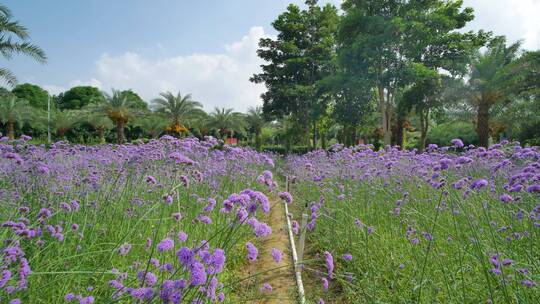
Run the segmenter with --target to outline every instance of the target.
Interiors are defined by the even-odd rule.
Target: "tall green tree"
[[[27,28],[15,21],[12,20],[12,12],[5,6],[0,4],[0,52],[5,59],[8,60],[12,59],[14,54],[21,54],[29,56],[37,61],[41,63],[45,63],[47,58],[44,51],[37,46],[28,42],[29,38],[29,34]],[[12,86],[16,85],[17,80],[14,74],[6,68],[0,68],[0,78],[4,80],[8,85]]]
[[[24,99],[28,101],[30,105],[41,110],[47,110],[48,102],[49,95],[47,91],[38,86],[33,84],[26,83],[24,84],[20,84],[15,87],[12,91],[13,94],[19,98]]]
[[[525,143],[533,145],[540,145],[540,114],[540,73],[540,51],[526,51],[516,60],[515,60],[505,68],[505,83],[506,91],[511,93],[510,98],[507,98],[505,102],[495,104],[492,110],[494,123],[498,125],[498,128],[493,128],[492,137],[497,138],[498,133],[506,138],[512,139],[516,138]]]
[[[201,115],[203,105],[200,102],[193,100],[191,94],[186,94],[183,97],[179,91],[176,95],[168,91],[159,94],[161,97],[157,98],[152,101],[153,107],[156,111],[165,114],[171,121],[171,126],[188,125],[188,121]]]
[[[402,111],[408,112],[414,110],[419,118],[420,128],[420,139],[418,143],[418,152],[422,153],[426,145],[427,134],[429,129],[430,113],[431,111],[442,104],[441,93],[442,95],[442,76],[435,70],[419,67],[414,84],[406,90],[401,98],[400,106],[404,107]]]
[[[360,123],[365,122],[365,116],[369,113],[373,111],[372,95],[370,86],[365,82],[359,81],[355,76],[345,73],[340,69],[337,73],[326,78],[320,82],[320,86],[326,91],[330,92],[332,101],[330,103],[331,110],[330,115],[333,119],[334,123],[341,125],[340,136],[344,143],[348,146],[354,145],[357,140],[357,127]]]
[[[129,88],[128,90],[125,90],[121,91],[122,96],[127,99],[131,101],[131,104],[132,108],[137,109],[143,111],[149,110],[148,103],[143,100],[139,95]]]
[[[0,96],[0,122],[6,126],[6,130],[7,134],[10,139],[14,139],[15,135],[15,126],[22,127],[24,123],[31,121],[39,117],[40,112],[29,105],[28,101],[21,99],[10,93],[2,93]]]
[[[509,68],[519,58],[521,42],[517,42],[507,46],[506,39],[502,36],[498,36],[490,41],[485,51],[479,51],[473,60],[470,69],[469,79],[467,85],[468,93],[468,101],[476,108],[476,129],[480,146],[487,147],[489,143],[490,129],[490,118],[493,106],[502,102],[509,102],[512,97],[516,92],[509,77]]]
[[[288,6],[286,12],[282,13],[272,24],[278,34],[276,39],[264,38],[260,40],[259,45],[258,56],[269,63],[262,65],[262,72],[253,76],[250,80],[256,83],[264,83],[268,90],[262,96],[264,114],[271,118],[279,118],[290,115],[302,125],[307,139],[309,140],[309,130],[313,128],[314,140],[313,144],[316,145],[317,136],[316,123],[318,119],[326,111],[324,101],[318,93],[317,82],[333,72],[334,68],[335,46],[335,36],[339,19],[336,8],[329,4],[322,7],[318,6],[316,0],[306,0],[307,9],[303,10],[296,5],[292,4]]]
[[[59,110],[74,110],[81,109],[86,106],[94,102],[103,98],[103,94],[98,88],[90,86],[77,86],[70,89],[65,92],[59,94],[56,99],[56,104]]]
[[[346,0],[343,4],[344,15],[338,32],[339,58],[342,67],[348,75],[355,75],[359,81],[370,84],[375,92],[381,117],[381,126],[384,136],[385,145],[391,144],[392,135],[391,122],[395,114],[397,98],[403,89],[411,83],[415,65],[421,64],[433,69],[452,69],[454,62],[465,60],[470,47],[478,44],[484,34],[462,33],[457,31],[465,26],[467,22],[473,19],[473,12],[471,8],[462,9],[463,0],[413,0],[409,1],[391,0]]]

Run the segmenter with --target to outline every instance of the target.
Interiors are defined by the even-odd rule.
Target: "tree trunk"
[[[349,128],[346,124],[343,128],[342,132],[341,130],[342,136],[341,134],[343,144],[348,147],[349,146],[351,145],[351,140],[349,132]]]
[[[260,135],[261,131],[260,130],[256,132],[255,137],[255,146],[257,151],[260,151],[261,149],[261,139]]]
[[[326,149],[326,133],[322,133],[321,136],[321,145],[322,149]]]
[[[380,111],[382,118],[382,128],[384,141],[384,145],[391,145],[391,140],[390,119],[389,110],[387,105],[387,101],[385,95],[384,89],[383,87],[379,85],[378,87],[379,103]]]
[[[103,144],[105,143],[105,129],[103,128],[98,128],[98,134],[100,143]]]
[[[311,146],[311,139],[309,123],[307,124],[306,125],[306,126],[304,130],[305,133],[304,134],[306,142],[306,146],[309,147]]]
[[[124,122],[122,121],[118,121],[116,125],[117,131],[117,140],[118,144],[122,144],[123,143],[125,138],[124,133]]]
[[[7,128],[8,138],[12,140],[13,140],[15,136],[14,135],[14,122],[12,120],[8,120],[7,123]]]
[[[477,118],[477,135],[478,133],[479,146],[488,147],[489,141],[489,113],[490,107],[489,103],[485,102],[486,101],[481,100],[478,107]]]
[[[285,141],[286,151],[288,153],[290,153],[292,144],[291,141],[291,140],[290,136],[287,136]]]
[[[420,115],[421,133],[420,141],[418,147],[418,153],[423,153],[424,150],[426,145],[427,134],[429,125],[429,110],[425,110],[425,114],[424,111],[420,111]]]
[[[395,145],[399,146],[399,147],[403,148],[404,136],[404,128],[406,117],[401,114],[397,116],[396,120],[396,124]]]

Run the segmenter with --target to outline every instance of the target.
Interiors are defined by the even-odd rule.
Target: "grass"
[[[336,265],[336,278],[330,282],[330,291],[324,291],[319,285],[311,298],[313,302],[320,296],[332,303],[451,303],[538,303],[539,287],[527,287],[520,284],[523,279],[538,281],[540,254],[539,230],[532,219],[516,219],[518,211],[532,212],[538,202],[537,194],[521,193],[521,200],[506,204],[499,201],[498,195],[503,192],[504,176],[493,175],[492,184],[496,185],[492,192],[489,187],[464,195],[462,190],[453,189],[451,181],[470,174],[478,178],[486,173],[479,168],[451,169],[438,179],[447,181],[443,187],[436,188],[425,181],[431,179],[412,169],[414,165],[409,156],[404,156],[390,169],[384,169],[384,160],[369,157],[354,159],[369,164],[361,170],[355,169],[350,160],[340,164],[348,155],[323,157],[317,155],[304,158],[309,160],[315,169],[309,173],[293,161],[292,167],[301,179],[293,188],[295,198],[311,203],[323,201],[315,227],[308,235],[308,246],[313,256],[327,250],[333,254]],[[511,265],[500,267],[502,274],[498,276],[490,271],[495,267],[490,261],[490,256],[497,253],[513,261]],[[315,281],[326,273],[320,258],[311,267]],[[351,178],[350,172],[359,176],[375,167],[378,173],[365,178]],[[352,254],[353,261],[344,261],[341,256],[346,253]],[[325,180],[314,182],[311,177],[325,175]],[[528,268],[529,274],[516,273],[516,269]],[[399,215],[394,211],[401,199]],[[369,225],[375,229],[373,233],[368,232]],[[355,224],[358,218],[362,223],[361,227]]]
[[[0,165],[4,170],[0,177],[0,190],[4,203],[0,204],[0,223],[24,221],[29,227],[40,227],[43,231],[42,235],[30,239],[16,235],[13,229],[4,226],[0,231],[0,239],[4,240],[2,249],[19,244],[32,270],[27,282],[28,287],[9,294],[2,288],[0,292],[0,303],[17,297],[25,303],[60,303],[68,293],[94,297],[96,303],[134,303],[127,289],[148,286],[136,276],[138,272],[157,274],[156,289],[167,279],[190,281],[190,273],[179,264],[176,252],[183,245],[198,251],[203,244],[208,244],[210,254],[218,247],[226,252],[225,269],[217,276],[224,287],[217,287],[217,292],[231,292],[232,287],[240,278],[235,274],[245,259],[243,244],[252,237],[251,229],[235,220],[235,210],[230,214],[220,213],[221,202],[233,193],[238,193],[247,188],[264,189],[254,180],[267,166],[259,154],[247,151],[239,152],[228,151],[184,152],[198,162],[193,166],[177,164],[167,159],[168,152],[179,149],[172,146],[153,143],[158,147],[141,146],[137,152],[103,146],[85,152],[73,151],[68,147],[49,151],[41,150],[35,154],[19,151],[25,161],[20,166],[6,159],[0,159]],[[184,301],[203,299],[207,296],[196,287],[184,290]],[[124,281],[125,289],[119,292],[112,288],[109,282],[119,276],[115,269],[128,275]],[[158,252],[155,245],[168,236],[175,241],[174,250]],[[80,205],[79,211],[68,212],[60,207],[63,202],[69,203],[76,199]],[[14,277],[5,286],[17,286],[16,277],[19,273],[16,262],[9,265]],[[38,163],[46,163],[51,172],[37,175],[35,168]],[[63,240],[59,240],[46,230],[48,225],[54,229],[62,229]],[[38,214],[43,207],[52,211],[52,215],[41,223]],[[210,212],[201,210],[208,204],[208,198],[214,198],[218,203]],[[119,255],[119,247],[130,243],[131,249],[127,255]],[[188,240],[182,244],[176,236],[179,231],[187,232]],[[172,271],[161,271],[155,264],[163,265],[169,262],[172,266]],[[175,198],[171,204],[165,203],[164,197],[170,193]],[[195,173],[199,169],[204,175],[203,181],[197,181]],[[213,220],[209,225],[200,221],[203,215]],[[20,213],[19,207],[29,207],[29,213]],[[189,186],[183,185],[182,176],[188,176]],[[153,176],[158,183],[147,182],[147,176]],[[181,220],[174,220],[174,213],[181,213]],[[163,153],[166,157],[156,158],[155,153]],[[239,153],[243,155],[243,161],[238,163]],[[156,302],[158,297],[155,293],[152,299]],[[212,276],[208,274],[207,287]],[[73,224],[78,225],[77,229],[71,229]]]

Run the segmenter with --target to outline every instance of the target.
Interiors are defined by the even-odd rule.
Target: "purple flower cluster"
[[[458,301],[485,301],[479,294],[487,294],[489,289],[504,290],[510,298],[535,297],[538,273],[533,261],[540,258],[534,245],[540,230],[540,151],[538,147],[523,147],[517,142],[504,141],[486,148],[465,145],[462,140],[455,138],[446,148],[430,144],[424,153],[388,146],[376,151],[372,145],[360,145],[352,147],[334,146],[330,151],[316,150],[303,155],[289,156],[286,160],[288,176],[295,176],[297,181],[290,189],[291,194],[302,199],[320,197],[319,201],[310,202],[300,211],[310,216],[307,228],[311,245],[321,249],[321,264],[327,267],[325,272],[319,272],[323,289],[328,288],[328,281],[337,275],[354,283],[356,288],[376,291],[364,296],[339,288],[346,293],[343,298],[361,297],[357,300],[369,302],[374,297],[383,302],[392,302],[392,298],[375,290],[383,290],[390,284],[396,288],[407,289],[415,287],[400,280],[380,280],[386,264],[396,262],[395,267],[404,275],[414,276],[411,271],[443,263],[445,271],[460,273],[466,269],[462,277],[451,278],[461,284],[473,283],[482,292],[461,296],[461,290],[451,287],[448,291]],[[426,286],[441,286],[449,279],[446,275],[425,273]],[[470,254],[481,255],[494,250],[502,253],[489,256],[489,268],[485,269],[486,263],[475,259],[462,259]],[[334,259],[332,252],[342,252],[348,249],[341,259]],[[492,301],[505,302],[504,295],[496,294]],[[299,222],[292,221],[293,232],[299,233]],[[485,281],[486,270],[493,274],[490,282]],[[415,297],[404,301],[421,301]]]
[[[258,250],[253,243],[249,242],[246,243],[247,255],[247,259],[252,262],[255,261],[256,261],[258,254]]]
[[[0,140],[0,199],[3,207],[0,213],[0,234],[5,237],[0,244],[0,298],[7,303],[37,302],[43,298],[55,302],[68,301],[82,303],[131,302],[196,303],[225,301],[224,281],[229,278],[222,275],[227,260],[230,240],[245,242],[250,230],[258,237],[266,237],[273,231],[268,224],[261,221],[261,214],[270,212],[270,201],[262,191],[278,187],[270,170],[274,165],[271,156],[248,149],[227,146],[212,137],[201,141],[195,138],[176,139],[170,135],[159,139],[122,145],[88,146],[57,142],[49,146],[28,145],[26,137],[16,141]],[[31,279],[33,271],[44,273],[68,273],[55,280]],[[254,246],[248,252],[253,261],[257,258],[257,250]],[[96,274],[78,275],[79,270],[91,270]],[[116,276],[101,280],[109,271]],[[264,185],[257,183],[257,176],[261,176]],[[73,291],[66,295],[56,290]],[[124,272],[110,268],[121,267]]]

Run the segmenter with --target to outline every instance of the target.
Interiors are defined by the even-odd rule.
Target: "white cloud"
[[[93,78],[88,81],[75,80],[69,83],[69,87],[80,86],[92,86],[96,87],[100,89],[104,89],[102,83],[97,79]]]
[[[475,19],[466,28],[477,30],[481,29],[493,31],[494,35],[503,35],[507,36],[509,42],[513,42],[517,40],[524,39],[523,47],[527,49],[536,49],[540,48],[540,22],[538,22],[538,12],[540,12],[540,0],[465,0],[463,5],[475,8]]]
[[[61,86],[51,85],[43,85],[42,88],[46,90],[49,94],[54,95],[56,95],[60,93],[65,91],[67,89]]]
[[[147,101],[157,97],[159,93],[168,90],[174,92],[191,93],[195,99],[203,103],[206,110],[212,110],[214,106],[231,107],[239,111],[245,111],[247,107],[261,104],[260,95],[265,90],[264,86],[251,83],[249,79],[252,74],[260,71],[261,59],[257,57],[256,51],[259,39],[268,36],[262,27],[252,27],[247,34],[239,40],[224,46],[224,51],[218,54],[198,53],[153,59],[146,57],[135,51],[128,51],[122,54],[113,55],[106,53],[96,60],[94,73],[86,80],[75,80],[64,86],[68,88],[77,85],[91,85],[110,92],[110,88],[123,89],[133,89]],[[476,30],[483,29],[492,31],[497,35],[506,35],[511,42],[524,38],[524,47],[528,49],[540,49],[540,24],[537,20],[537,14],[540,10],[540,0],[465,0],[464,5],[474,7],[476,18],[466,28]],[[63,86],[53,85],[42,86],[54,95],[65,90]],[[341,0],[325,0],[334,4],[338,6]],[[163,49],[162,45],[158,44],[157,49]]]
[[[217,106],[222,107],[233,108],[238,111],[244,111],[250,106],[261,105],[260,94],[265,91],[264,86],[251,83],[249,79],[252,74],[258,72],[262,61],[257,56],[256,51],[259,39],[266,36],[262,27],[252,27],[247,35],[240,40],[224,46],[224,54],[212,54],[198,53],[155,59],[150,59],[132,51],[117,55],[103,54],[96,62],[95,76],[88,81],[74,80],[68,86],[85,85],[92,85],[109,92],[111,88],[120,89],[133,89],[144,99],[148,101],[157,97],[160,92],[167,91],[189,93],[197,100],[203,103],[207,112]],[[59,87],[49,86],[53,91]]]

